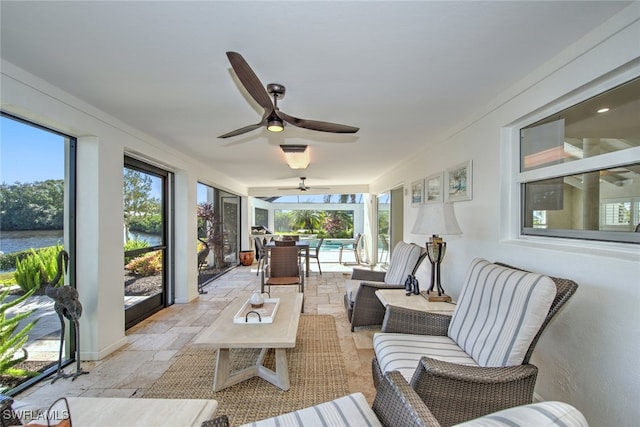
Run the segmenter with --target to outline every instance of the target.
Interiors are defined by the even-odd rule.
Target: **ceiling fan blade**
[[[226,53],[234,71],[248,92],[259,105],[266,110],[273,110],[273,103],[267,91],[256,75],[244,59],[239,53],[231,51],[226,52]]]
[[[218,138],[226,138],[235,136],[246,133],[259,128],[263,126],[263,122],[255,124],[249,125],[244,127],[227,133],[222,135],[218,136]]]
[[[319,131],[335,133],[356,133],[360,128],[351,126],[315,120],[302,119],[291,116],[279,110],[276,110],[277,114],[285,121],[295,126],[308,129]]]
[[[259,128],[263,126],[267,123],[267,118],[269,117],[270,111],[265,111],[262,118],[261,122],[254,124],[245,126],[245,127],[232,131],[222,135],[218,136],[218,138],[226,138],[235,136],[252,131]]]

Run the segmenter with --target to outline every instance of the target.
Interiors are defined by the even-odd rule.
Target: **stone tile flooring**
[[[201,330],[212,322],[221,311],[235,298],[248,296],[251,292],[260,288],[260,278],[256,274],[257,263],[249,267],[238,267],[205,287],[206,294],[201,295],[196,301],[188,304],[175,304],[159,312],[127,331],[127,344],[101,361],[82,363],[82,367],[91,373],[79,377],[74,381],[61,379],[52,384],[47,380],[41,382],[18,395],[17,399],[40,405],[46,405],[62,396],[139,397],[170,367],[179,351],[190,343]],[[305,282],[304,314],[328,314],[335,317],[348,377],[348,387],[351,392],[361,391],[372,404],[375,393],[371,375],[372,336],[378,329],[362,329],[352,333],[343,304],[344,282],[351,275],[351,268],[337,263],[322,263],[322,276],[312,266],[310,276]],[[282,292],[295,292],[295,287],[280,286],[272,288],[272,296]],[[66,372],[75,369],[74,364],[67,367]]]

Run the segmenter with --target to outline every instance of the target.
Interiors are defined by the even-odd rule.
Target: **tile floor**
[[[82,367],[91,373],[79,377],[74,381],[62,379],[52,384],[48,381],[43,381],[20,394],[16,399],[46,404],[62,396],[139,397],[171,366],[180,350],[191,343],[195,336],[205,327],[210,324],[229,302],[241,295],[243,297],[260,288],[260,278],[256,274],[257,263],[250,267],[238,267],[205,287],[207,292],[190,304],[175,304],[154,315],[126,332],[127,344],[101,361],[82,363]],[[335,317],[347,373],[349,392],[361,391],[372,404],[375,393],[371,376],[372,336],[377,329],[373,328],[360,329],[352,334],[343,304],[344,280],[350,276],[351,268],[337,263],[322,263],[322,276],[312,264],[310,277],[305,280],[304,314],[329,314]],[[295,287],[273,287],[272,294],[295,291]],[[67,372],[76,368],[74,364],[66,368]]]

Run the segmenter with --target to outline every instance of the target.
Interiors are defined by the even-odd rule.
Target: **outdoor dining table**
[[[299,249],[299,251],[304,253],[305,259],[305,277],[309,277],[310,260],[309,255],[309,249],[310,245],[308,240],[301,240],[295,242],[295,246]],[[275,241],[271,240],[265,245],[266,253],[266,259],[268,262],[269,254],[271,248],[275,247]]]

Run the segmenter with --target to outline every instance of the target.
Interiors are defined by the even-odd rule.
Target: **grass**
[[[16,284],[16,283],[13,272],[2,272],[4,273],[0,273],[0,286],[11,286]]]

